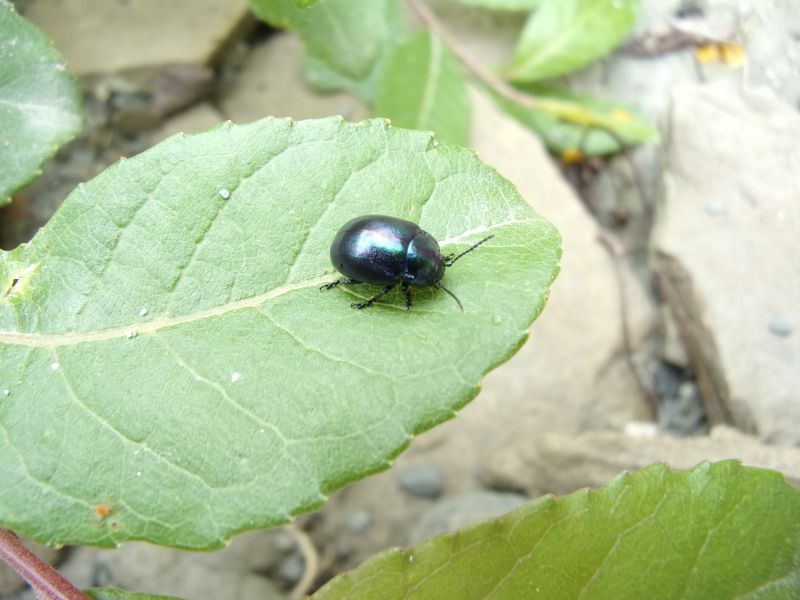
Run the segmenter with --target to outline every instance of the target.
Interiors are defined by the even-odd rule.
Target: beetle
[[[338,285],[372,284],[385,286],[379,293],[362,302],[350,304],[353,308],[362,309],[371,305],[400,283],[405,297],[405,309],[410,309],[413,303],[411,287],[434,287],[442,289],[455,300],[463,313],[463,306],[457,297],[442,284],[445,267],[450,267],[459,259],[493,237],[487,236],[456,256],[452,254],[443,256],[437,241],[415,223],[395,217],[382,215],[365,215],[349,220],[336,234],[330,249],[330,257],[333,264],[345,277],[320,286],[320,290],[328,290]]]

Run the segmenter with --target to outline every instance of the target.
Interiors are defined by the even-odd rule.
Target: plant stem
[[[0,529],[0,556],[30,584],[38,597],[50,600],[88,600],[88,597],[60,575],[53,567],[42,560],[24,546],[16,534],[6,529]]]
[[[424,27],[428,29],[442,40],[463,66],[479,80],[498,94],[520,106],[531,109],[543,111],[573,122],[581,120],[576,114],[575,106],[571,103],[549,98],[538,98],[517,90],[503,79],[472,58],[459,44],[451,33],[440,22],[423,0],[408,0],[410,7]]]

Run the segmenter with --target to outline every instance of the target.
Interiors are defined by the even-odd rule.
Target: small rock
[[[179,133],[192,134],[210,129],[224,120],[223,116],[214,106],[207,102],[203,102],[166,120],[161,127],[154,135],[154,143],[162,140],[172,135]]]
[[[713,216],[721,216],[727,214],[727,204],[719,199],[713,199],[706,202],[705,206],[705,210],[708,215]]]
[[[788,315],[782,314],[774,315],[769,323],[769,330],[774,334],[781,337],[787,337],[793,334],[794,328],[794,323]]]
[[[398,474],[398,482],[401,489],[410,494],[421,497],[428,498],[436,498],[442,493],[444,486],[444,474],[438,465],[418,465],[409,468],[403,471]]]
[[[349,530],[355,533],[363,533],[369,528],[372,523],[372,516],[370,512],[364,509],[360,509],[351,512],[347,518],[347,526]]]
[[[291,554],[281,561],[276,572],[276,576],[283,581],[290,583],[295,583],[300,580],[305,570],[305,563],[301,555],[296,553]]]
[[[170,115],[194,104],[212,91],[214,83],[214,71],[205,65],[173,65],[166,68],[158,74],[153,84],[152,104],[155,110],[160,114],[165,116]]]
[[[155,111],[151,105],[149,97],[140,93],[126,94],[113,94],[111,105],[113,110],[112,123],[118,130],[124,133],[133,133],[153,129],[159,126],[161,122],[161,115]]]
[[[708,432],[705,426],[705,414],[697,387],[692,381],[685,381],[680,384],[677,394],[673,396],[663,398],[659,408],[659,425],[662,431],[681,436],[693,435]]]
[[[484,491],[474,491],[441,501],[426,512],[412,531],[409,543],[414,545],[445,532],[454,532],[481,520],[502,515],[513,510],[525,502],[527,498],[519,494]]]
[[[276,549],[280,552],[286,554],[293,551],[296,547],[296,542],[293,536],[284,530],[280,530],[273,538],[273,543]]]

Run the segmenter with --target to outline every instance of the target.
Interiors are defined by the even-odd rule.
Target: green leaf
[[[440,138],[464,145],[468,144],[470,125],[470,109],[467,89],[460,64],[439,38],[425,31],[420,33],[396,50],[383,76],[375,104],[375,113],[380,116],[388,117],[398,126],[421,130],[433,130]]]
[[[536,132],[551,151],[559,155],[569,150],[580,149],[583,155],[598,156],[616,153],[620,150],[618,140],[604,130],[612,132],[624,142],[636,142],[657,141],[659,137],[657,129],[632,110],[604,99],[581,95],[551,87],[539,85],[528,85],[522,89],[539,100],[544,110],[531,110],[494,93],[495,100],[503,110]]]
[[[607,488],[595,491],[583,490],[560,499],[543,497],[497,520],[486,521],[451,535],[444,535],[406,551],[394,549],[374,557],[351,573],[338,577],[313,596],[316,600],[374,598],[588,598],[597,599],[644,598],[720,599],[737,598],[800,598],[800,493],[775,472],[743,467],[736,461],[701,465],[688,472],[672,472],[664,465],[654,465],[639,472],[619,476]]]
[[[318,0],[292,0],[294,4],[298,7],[302,9],[306,8],[310,8],[312,6],[317,3]]]
[[[73,78],[65,69],[64,59],[53,47],[51,41],[33,25],[16,13],[13,5],[5,0],[0,0],[0,205],[7,203],[11,194],[31,181],[41,173],[40,165],[55,153],[59,146],[70,140],[80,131],[82,124],[80,96]]]
[[[530,17],[521,35],[511,62],[505,70],[505,76],[514,81],[533,81],[555,77],[580,69],[604,56],[623,41],[637,19],[640,0],[542,0],[540,8]]]
[[[454,0],[462,4],[481,7],[493,10],[522,11],[527,11],[535,9],[541,4],[543,0]]]
[[[404,16],[396,0],[323,0],[303,9],[298,8],[292,0],[250,0],[255,15],[273,26],[294,31],[305,43],[309,81],[322,91],[347,90],[370,104],[374,99],[379,78],[385,65],[396,46],[406,39],[409,32]]]
[[[154,595],[123,590],[115,588],[93,588],[84,590],[83,593],[93,600],[181,600],[173,596],[168,596]]]
[[[528,326],[542,309],[560,257],[559,234],[524,203],[513,186],[466,149],[435,141],[429,134],[392,128],[382,119],[353,125],[334,118],[312,121],[267,119],[244,126],[224,125],[198,136],[176,136],[131,159],[119,162],[71,193],[51,221],[27,244],[0,256],[0,524],[43,543],[110,545],[134,539],[187,548],[219,548],[232,533],[285,523],[292,515],[319,507],[334,489],[386,467],[415,435],[449,418],[476,395],[482,375],[511,356],[526,338]],[[413,220],[441,241],[443,253],[461,251],[490,232],[496,237],[446,271],[445,284],[463,301],[464,314],[443,290],[418,290],[412,311],[405,310],[401,291],[363,312],[350,308],[350,302],[376,293],[376,286],[341,286],[323,293],[317,287],[334,279],[328,249],[338,228],[355,215],[384,213]]]

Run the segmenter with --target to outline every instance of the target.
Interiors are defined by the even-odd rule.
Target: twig
[[[296,600],[306,595],[311,588],[319,573],[319,563],[318,554],[316,549],[308,534],[294,524],[285,527],[295,538],[298,548],[303,556],[305,565],[303,576],[294,587],[291,591],[289,596],[292,600]]]
[[[617,283],[620,300],[621,325],[622,329],[624,350],[627,365],[639,388],[647,399],[653,414],[657,414],[659,399],[651,388],[645,382],[633,358],[633,348],[630,330],[628,300],[624,274],[622,270],[621,263],[625,253],[619,242],[615,239],[604,229],[600,227],[597,234],[598,241],[605,247],[611,257]]]
[[[16,534],[6,529],[0,529],[0,556],[28,582],[39,598],[44,598],[50,600],[88,600],[90,599],[63,577],[50,565],[45,562],[24,546]]]

